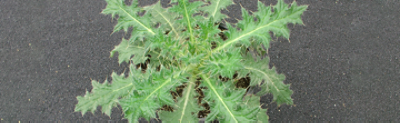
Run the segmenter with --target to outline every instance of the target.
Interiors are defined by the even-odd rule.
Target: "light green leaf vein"
[[[156,92],[162,88],[167,84],[172,81],[170,80],[172,79],[169,79],[166,81],[161,85],[149,94],[142,102],[145,102],[147,100]],[[142,103],[142,104],[143,104],[144,103]]]
[[[183,109],[182,108],[181,118],[179,119],[183,119],[185,115],[186,108],[188,104],[189,100],[189,97],[191,92],[192,86],[194,84],[190,83],[189,82],[189,86],[186,88],[188,89],[186,94],[184,95],[186,95]],[[182,122],[182,120],[179,121]]]
[[[124,87],[118,88],[120,89],[113,90],[113,92],[115,92],[125,88],[129,87],[133,85],[134,84],[130,83]],[[111,94],[110,92],[109,94]]]
[[[201,77],[202,75],[202,79],[203,77],[211,89],[215,94],[221,102],[231,116],[234,120],[236,123],[238,123],[238,120],[237,120],[232,112],[228,107],[225,102],[222,98],[218,93],[215,88],[210,81],[206,76],[202,74]]]
[[[139,21],[124,9],[123,10],[122,6],[118,6],[121,10],[134,20],[135,22],[139,24],[149,32],[153,35],[155,35],[155,34],[150,28],[145,26],[144,24]]]
[[[175,27],[174,26],[173,22],[170,21],[174,20],[174,16],[175,17],[173,13],[169,13],[168,10],[163,8],[160,2],[160,0],[157,4],[148,9],[151,10],[149,11],[153,13],[153,14],[161,16],[160,20],[158,21],[163,21],[167,22],[169,26],[170,26],[172,31],[173,31],[178,38],[179,34],[178,32],[177,32]]]
[[[253,30],[238,37],[227,41],[222,46],[218,47],[214,50],[212,51],[215,52],[216,52],[223,49],[228,46],[238,41],[244,37],[245,37],[252,34],[257,31],[266,27],[268,27],[274,23],[280,20],[282,20],[285,18],[281,18],[283,19],[275,20],[263,26],[261,26]]]
[[[275,87],[277,91],[280,91],[269,76],[269,75],[261,70],[254,68],[250,67],[246,67],[244,68],[252,71],[256,71],[263,74],[266,78],[267,79],[269,80],[265,82],[271,83],[274,87],[274,89]]]
[[[194,36],[192,30],[190,18],[189,14],[186,7],[186,4],[183,0],[183,4],[185,12],[185,16],[188,23],[188,28],[190,35],[190,40],[193,41],[194,41]]]
[[[214,10],[212,14],[213,18],[215,16],[219,8],[219,3],[220,5],[221,0],[218,0],[217,5],[216,5]]]

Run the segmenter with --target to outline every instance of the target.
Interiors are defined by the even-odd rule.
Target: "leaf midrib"
[[[236,123],[238,123],[237,119],[236,118],[232,112],[228,107],[225,102],[222,98],[218,93],[215,88],[211,83],[209,79],[204,75],[201,75],[205,80],[210,87],[211,89],[215,94],[221,102],[231,116],[234,120]]]
[[[229,45],[237,41],[246,36],[250,35],[255,32],[263,28],[268,27],[274,23],[285,19],[294,15],[299,14],[297,13],[302,11],[297,11],[292,13],[291,14],[279,19],[277,19],[263,26],[256,28],[256,29],[242,35],[234,39],[227,41],[226,42],[226,43],[219,47],[218,47],[214,50],[211,52],[216,52],[223,49]],[[279,13],[282,12],[281,10]]]
[[[226,42],[226,43],[212,51],[213,52],[219,51],[219,50],[223,49],[229,45],[241,39],[242,38],[252,34],[253,33],[263,28],[270,26],[271,24],[277,22],[275,21],[279,21],[280,20],[275,20],[273,21],[272,22],[265,25],[257,28],[251,31],[240,36],[239,37]],[[283,19],[279,19],[281,20]]]
[[[179,75],[177,74],[175,75],[171,78],[166,81],[161,85],[153,91],[143,100],[141,102],[139,106],[139,107],[152,96],[155,92],[159,90],[163,87],[168,83],[171,82],[171,79],[176,77]]]
[[[96,103],[98,99],[99,100],[104,97],[107,97],[108,95],[115,94],[121,94],[119,92],[115,92],[120,90],[124,88],[126,88],[134,85],[131,83],[129,83],[129,84],[122,87],[118,89],[114,90],[113,90],[109,93],[106,94],[102,96],[98,96],[100,97],[93,99],[93,98],[91,99],[96,100]]]
[[[139,24],[149,32],[153,35],[155,35],[155,34],[151,29],[147,27],[142,23],[135,18],[123,8],[121,7],[123,6],[118,5],[119,8],[131,18],[137,23]]]
[[[280,92],[280,91],[274,83],[273,81],[272,83],[272,81],[268,74],[262,71],[255,68],[249,67],[245,67],[245,69],[256,71],[260,73],[265,74],[263,75],[267,78],[265,79],[268,79],[267,83],[271,83],[275,89],[279,92]]]
[[[185,98],[184,107],[183,107],[180,119],[180,123],[182,123],[182,120],[185,114],[185,113],[189,99],[190,94],[192,90],[190,89],[192,89],[192,85],[194,84],[190,83],[189,82],[189,87],[186,87],[189,89],[185,91],[187,91],[186,95],[185,93]]]
[[[186,6],[185,0],[184,2],[183,0],[183,4],[185,12],[186,19],[188,23],[188,27],[190,35],[190,39],[192,43],[194,42],[194,38],[192,30],[191,24],[188,13]]]
[[[143,100],[141,102],[140,107],[143,103],[144,102],[147,100],[149,99],[147,98],[149,98],[157,91],[163,87],[168,83],[170,82],[170,78],[169,80],[165,81],[163,84],[153,91]]]
[[[161,12],[156,9],[155,9],[158,14],[162,16],[162,17],[170,26],[173,31],[176,35],[178,38],[179,36],[179,34],[178,33],[173,26],[173,25],[169,19],[168,21],[168,18],[164,16],[165,15],[161,13],[163,12]]]
[[[218,7],[220,3],[221,0],[218,0],[217,4],[212,15],[215,19],[215,14],[217,13]]]

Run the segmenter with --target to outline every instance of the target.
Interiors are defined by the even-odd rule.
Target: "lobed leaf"
[[[200,69],[204,71],[204,73],[210,72],[212,76],[218,74],[224,77],[227,77],[232,78],[236,71],[242,68],[244,68],[243,67],[240,61],[242,60],[242,57],[239,49],[236,48],[236,49],[229,50],[228,52],[224,53],[215,53],[208,59],[210,60],[206,60],[203,67],[201,68]]]
[[[214,18],[212,19],[214,23],[216,22],[220,23],[219,22],[227,17],[227,16],[223,14],[220,11],[223,9],[227,9],[225,8],[235,3],[231,0],[208,0],[206,1],[211,3],[207,6],[205,6],[199,9],[206,12],[204,13],[207,13],[209,18]]]
[[[133,89],[135,89],[134,83],[135,81],[132,77],[132,76],[126,78],[121,74],[119,77],[116,73],[112,73],[112,83],[110,83],[106,80],[105,82],[101,84],[98,82],[94,80],[92,80],[92,84],[93,88],[90,93],[87,91],[84,97],[79,96],[77,97],[78,101],[78,103],[75,107],[75,112],[81,111],[83,116],[87,111],[91,111],[93,114],[96,109],[97,109],[97,105],[102,107],[102,112],[110,116],[112,108],[117,106],[118,99],[126,96],[130,93],[131,93]]]
[[[181,51],[182,46],[179,45],[179,41],[175,40],[170,36],[169,35],[165,35],[161,34],[164,32],[159,31],[156,36],[150,37],[149,38],[150,42],[151,40],[151,44],[149,44],[149,48],[152,50],[155,50],[159,51],[159,55],[156,57],[160,56],[172,58],[174,56],[178,56],[183,55],[182,50]]]
[[[285,80],[285,76],[282,74],[278,74],[275,69],[276,68],[269,69],[269,59],[267,58],[262,59],[262,60],[258,57],[257,56],[257,60],[254,60],[250,54],[246,54],[248,55],[243,56],[245,60],[244,61],[243,60],[244,68],[246,68],[238,71],[239,76],[237,77],[245,77],[248,73],[251,79],[250,86],[260,85],[261,89],[257,94],[261,96],[266,94],[267,93],[272,93],[274,97],[273,96],[273,101],[274,101],[279,105],[285,103],[290,105],[294,103],[291,97],[293,91],[290,90],[290,85],[288,84],[284,84],[283,81]],[[263,81],[264,79],[264,83],[262,83]]]
[[[260,99],[262,97],[255,95],[251,95],[249,96],[245,96],[244,99],[244,103],[247,107],[247,108],[251,109],[252,108],[259,109],[259,113],[258,111],[256,118],[257,116],[256,120],[257,118],[257,123],[268,123],[269,121],[268,122],[269,116],[266,114],[267,110],[268,109],[263,109],[261,108]]]
[[[213,79],[210,79],[204,75],[202,75],[202,79],[204,80],[204,84],[208,89],[204,91],[206,97],[204,98],[210,106],[211,113],[207,115],[206,121],[211,121],[217,119],[221,122],[238,123],[245,123],[257,121],[257,115],[260,110],[259,105],[248,105],[241,100],[246,92],[246,89],[234,89],[233,82],[229,81],[224,83],[217,81]]]
[[[137,41],[130,41],[123,39],[122,39],[121,43],[114,48],[110,53],[110,57],[113,57],[116,51],[119,54],[118,59],[119,64],[123,63],[121,62],[125,62],[129,63],[129,60],[131,60],[135,61],[139,63],[143,63],[147,58],[146,54],[148,50],[145,45],[146,45],[145,42]],[[132,59],[130,58],[133,56],[134,56]]]
[[[179,41],[174,39],[173,39],[171,35],[163,35],[161,31],[160,31],[154,36],[147,39],[151,41],[152,42],[148,46],[150,50],[146,55],[149,55],[150,63],[151,65],[156,67],[160,65],[164,65],[163,66],[168,68],[171,66],[175,66],[175,67],[179,66],[177,62],[177,60],[174,60],[176,56],[183,57],[185,53],[184,53],[182,46],[183,45],[179,45]]]
[[[247,46],[251,45],[249,40],[252,36],[256,38],[258,42],[263,43],[268,50],[270,38],[269,33],[271,31],[277,36],[282,36],[288,39],[289,37],[289,30],[287,27],[288,23],[298,24],[302,24],[301,15],[306,10],[307,6],[297,6],[297,4],[294,0],[289,9],[287,4],[282,1],[284,0],[278,0],[278,4],[274,6],[274,12],[271,12],[271,7],[267,7],[259,1],[258,6],[259,11],[255,12],[253,16],[248,14],[248,12],[242,7],[242,14],[243,20],[238,22],[238,26],[241,30],[240,31],[233,27],[228,24],[228,29],[229,31],[225,34],[228,36],[228,40],[222,45],[216,48],[213,52],[219,51],[239,42],[244,44]],[[254,15],[257,15],[257,21],[254,20]]]
[[[117,15],[119,16],[117,25],[114,28],[114,32],[119,32],[122,28],[126,33],[129,27],[134,27],[141,31],[146,32],[151,35],[154,35],[155,33],[152,29],[152,28],[150,24],[150,17],[146,15],[139,17],[138,14],[140,10],[138,6],[137,0],[133,0],[130,6],[125,5],[124,0],[104,0],[108,3],[107,4],[106,8],[101,12],[104,14],[111,14],[113,18]]]
[[[160,1],[155,4],[151,6],[144,7],[145,10],[151,14],[153,24],[161,23],[160,26],[161,26],[160,28],[164,30],[170,31],[169,35],[170,35],[174,34],[177,39],[179,36],[179,32],[177,31],[182,30],[182,29],[181,25],[175,22],[175,18],[176,19],[180,16],[176,13],[172,12],[167,9],[163,8],[161,4],[161,1]]]
[[[200,38],[201,41],[206,42],[209,44],[213,41],[217,40],[217,38],[220,38],[216,35],[220,32],[222,32],[218,29],[218,25],[214,24],[216,23],[212,21],[215,19],[211,18],[207,21],[203,22],[201,22],[198,24],[201,29]],[[206,51],[210,50],[212,49],[208,49]],[[210,48],[209,46],[208,48]]]
[[[179,99],[177,104],[173,105],[175,111],[171,112],[167,111],[162,111],[159,113],[160,119],[163,119],[163,122],[172,123],[196,123],[200,120],[197,118],[197,114],[201,109],[197,103],[197,99],[193,97],[195,97],[194,83],[192,82],[188,82],[188,86],[186,88],[182,93],[182,97]]]
[[[195,17],[193,17],[194,14],[198,12],[198,8],[205,3],[201,2],[202,1],[190,2],[187,0],[178,0],[178,5],[175,6],[170,9],[172,11],[176,12],[181,15],[183,19],[181,20],[176,20],[186,27],[187,31],[189,31],[185,34],[189,36],[189,38],[188,49],[191,54],[194,54],[196,51],[196,44],[195,37],[194,28],[196,25],[196,21]]]
[[[125,115],[123,116],[130,122],[137,122],[137,119],[141,117],[146,118],[148,121],[151,118],[156,118],[155,111],[160,108],[164,105],[173,105],[174,103],[172,96],[169,92],[173,88],[177,87],[183,81],[185,76],[181,73],[179,69],[175,68],[171,68],[168,70],[162,67],[161,67],[159,72],[149,70],[150,72],[147,71],[151,76],[147,78],[140,79],[140,82],[135,83],[136,90],[132,93],[126,98],[119,100],[119,103],[121,106]]]

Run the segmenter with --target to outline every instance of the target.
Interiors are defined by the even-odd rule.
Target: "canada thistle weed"
[[[280,0],[273,6],[266,6],[258,0],[258,11],[250,13],[242,7],[242,19],[236,24],[226,24],[226,30],[220,30],[218,25],[228,17],[220,12],[228,6],[234,4],[232,0],[210,0],[191,2],[187,0],[171,0],[172,7],[163,8],[160,2],[146,7],[139,7],[137,0],[133,0],[131,5],[126,5],[124,0],[106,0],[107,6],[101,13],[110,14],[113,18],[118,14],[118,22],[114,29],[114,33],[124,29],[125,33],[132,26],[132,33],[130,39],[122,39],[122,42],[111,51],[111,58],[117,51],[119,63],[126,62],[130,64],[129,75],[113,73],[111,82],[100,83],[92,80],[93,89],[84,96],[77,96],[78,102],[74,111],[81,112],[83,116],[87,111],[94,112],[100,105],[102,112],[110,116],[112,107],[121,106],[125,117],[130,122],[138,122],[138,118],[142,117],[148,120],[159,117],[163,122],[180,123],[199,122],[199,117],[205,117],[206,122],[217,120],[223,123],[268,122],[267,110],[261,108],[260,96],[271,93],[275,102],[279,105],[284,104],[294,104],[291,98],[292,92],[289,88],[289,84],[283,84],[285,76],[276,72],[275,68],[269,69],[269,58],[261,58],[266,52],[269,47],[271,39],[269,31],[277,37],[289,38],[288,23],[303,24],[301,16],[308,6],[298,6],[295,0],[289,5]],[[250,78],[249,85],[239,87],[240,78]],[[246,90],[255,87],[262,88],[256,93],[246,93]],[[145,65],[148,67],[137,67],[137,64]],[[249,51],[255,51],[253,56]]]

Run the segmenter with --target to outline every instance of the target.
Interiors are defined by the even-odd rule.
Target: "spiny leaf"
[[[179,45],[179,41],[174,39],[173,39],[171,35],[164,35],[160,33],[164,33],[160,31],[154,36],[147,39],[151,41],[151,44],[149,44],[149,48],[150,50],[147,54],[151,56],[149,59],[150,59],[150,64],[156,67],[156,66],[163,65],[168,68],[172,65],[177,66],[177,61],[172,59],[177,56],[182,57],[185,55],[184,51],[180,49],[182,49],[182,45]]]
[[[170,10],[178,13],[183,16],[183,20],[177,22],[181,22],[187,29],[190,37],[190,41],[194,42],[194,35],[193,30],[196,23],[197,22],[193,16],[197,11],[198,13],[198,7],[199,7],[204,4],[204,3],[200,1],[192,2],[191,3],[187,0],[178,0],[179,4],[178,5],[171,8]]]
[[[263,44],[259,42],[253,41],[252,40],[250,47],[249,47],[250,49],[248,50],[252,50],[256,52],[258,54],[255,54],[262,57],[265,56],[268,52],[268,48],[266,48],[266,46],[269,47],[269,42],[264,42],[267,44]]]
[[[210,43],[212,41],[216,40],[217,36],[216,34],[217,34],[221,31],[217,28],[219,27],[215,24],[216,23],[212,21],[215,19],[211,18],[210,19],[209,21],[201,22],[200,21],[199,25],[201,29],[200,40],[205,41]]]
[[[168,57],[168,56],[172,58],[174,56],[178,56],[183,54],[181,49],[182,49],[180,45],[179,46],[179,41],[172,39],[173,38],[169,35],[165,35],[161,34],[164,32],[159,31],[156,36],[150,37],[149,38],[150,42],[151,40],[151,44],[149,44],[150,49],[154,50],[159,49],[160,49],[159,55],[161,56]]]
[[[211,75],[219,74],[224,77],[227,77],[232,78],[236,71],[242,68],[243,67],[240,61],[241,61],[242,58],[240,53],[240,49],[236,48],[228,51],[225,53],[215,53],[208,59],[210,60],[205,61],[204,66],[200,69],[203,70],[205,73],[210,71]]]
[[[116,73],[112,73],[112,83],[109,83],[107,80],[102,84],[94,80],[92,80],[92,84],[93,88],[90,93],[88,92],[87,91],[84,97],[79,96],[77,97],[78,101],[78,103],[75,108],[75,111],[81,111],[83,116],[87,111],[89,111],[93,112],[97,109],[97,105],[102,107],[102,112],[110,116],[112,108],[117,106],[117,103],[119,98],[127,96],[134,88],[135,90],[134,81],[132,77],[132,76],[125,78],[123,74],[122,73],[119,77]]]
[[[261,89],[262,90],[256,94],[260,95],[264,95],[267,93],[272,93],[274,97],[273,96],[273,101],[276,101],[277,104],[280,105],[284,103],[289,104],[289,105],[294,103],[293,102],[291,98],[293,91],[290,90],[290,85],[282,83],[285,79],[285,76],[282,74],[278,74],[275,69],[276,68],[269,69],[269,59],[267,58],[262,59],[262,60],[258,57],[257,56],[257,60],[254,60],[250,54],[248,54],[242,57],[247,60],[242,61],[245,66],[244,69],[243,69],[238,72],[239,76],[237,77],[245,77],[248,73],[251,79],[250,86],[260,85]],[[264,80],[264,83],[261,82]]]
[[[136,30],[141,30],[146,32],[150,34],[150,35],[154,35],[156,33],[151,29],[150,22],[150,17],[139,17],[137,13],[141,10],[138,7],[137,0],[133,0],[131,5],[129,6],[125,5],[124,0],[106,0],[107,4],[106,8],[101,12],[104,14],[111,14],[113,18],[114,18],[117,13],[119,17],[118,22],[114,29],[114,32],[117,32],[122,29],[123,29],[126,33],[129,27],[134,27],[138,29]]]
[[[169,9],[166,9],[162,7],[161,2],[161,0],[154,5],[145,7],[144,9],[148,12],[151,13],[152,19],[154,21],[151,21],[155,24],[158,22],[162,23],[161,24],[161,29],[171,31],[169,34],[173,34],[177,39],[179,37],[179,33],[178,31],[182,29],[181,25],[175,22],[175,19],[179,17],[179,15],[175,13],[169,11]]]
[[[152,57],[149,58],[150,62],[149,65],[154,68],[150,68],[148,69],[152,69],[156,68],[161,65],[162,66],[166,67],[167,68],[171,68],[169,67],[173,66],[177,67],[177,61],[176,61],[164,56],[161,56],[159,52],[161,51],[153,51],[155,50],[151,51],[148,54],[152,56]]]
[[[207,0],[207,2],[211,2],[211,4],[207,6],[201,8],[201,10],[206,11],[204,12],[209,14],[208,17],[210,18],[214,18],[213,21],[214,22],[219,22],[225,18],[228,17],[220,12],[222,9],[226,9],[226,7],[228,7],[230,5],[234,4],[232,0]]]
[[[192,64],[196,64],[200,63],[202,58],[204,58],[205,55],[204,54],[196,55],[186,54],[185,56],[181,57],[180,61],[181,60],[187,65]]]
[[[254,21],[254,17],[249,15],[248,12],[243,9],[242,8],[243,20],[239,21],[238,25],[241,29],[241,31],[236,30],[233,26],[228,26],[229,30],[226,34],[228,35],[228,40],[222,45],[216,48],[213,52],[217,52],[218,51],[226,48],[238,42],[243,43],[248,46],[250,44],[248,40],[252,37],[257,37],[255,38],[260,39],[256,41],[262,42],[264,45],[269,44],[270,39],[269,32],[271,31],[277,36],[282,36],[289,39],[289,31],[287,27],[286,27],[288,23],[298,24],[302,24],[301,15],[306,10],[307,6],[297,6],[296,2],[292,3],[290,8],[287,8],[288,5],[283,2],[283,0],[278,0],[278,4],[274,6],[274,12],[271,12],[270,7],[265,7],[264,3],[258,2],[259,11],[258,11],[253,14],[257,16],[259,20]]]
[[[255,95],[251,95],[253,94],[249,95],[248,95],[244,97],[244,105],[246,105],[248,109],[257,109],[260,111],[257,114],[257,123],[268,123],[268,120],[269,118],[267,114],[266,115],[267,109],[263,109],[261,108],[260,99],[262,97]]]
[[[170,70],[165,69],[162,66],[160,72],[150,71],[151,77],[144,79],[140,79],[140,81],[135,83],[136,90],[127,97],[118,101],[121,106],[125,115],[124,117],[131,122],[137,121],[138,118],[143,117],[149,120],[156,117],[155,111],[163,105],[173,105],[174,101],[172,99],[172,95],[168,92],[170,92],[171,88],[177,87],[184,78],[181,73],[179,69],[175,68],[170,68]]]
[[[86,92],[84,97],[78,96],[78,103],[75,110],[84,114],[88,111],[94,112],[97,106],[101,106],[104,113],[110,115],[112,108],[119,104],[129,122],[137,122],[140,117],[148,119],[156,117],[156,112],[160,113],[161,120],[165,122],[199,122],[195,115],[202,109],[196,103],[195,84],[201,86],[201,91],[206,95],[202,101],[209,104],[211,113],[206,116],[206,121],[217,120],[224,122],[240,123],[252,122],[268,122],[268,117],[265,109],[261,109],[259,101],[261,95],[272,93],[278,105],[283,103],[292,104],[291,96],[293,92],[289,89],[289,85],[283,83],[284,75],[276,73],[275,68],[269,69],[268,58],[255,60],[248,54],[248,50],[264,54],[269,47],[270,37],[269,33],[273,32],[275,36],[289,37],[288,23],[303,24],[300,17],[308,6],[299,6],[294,1],[290,6],[281,0],[274,7],[267,7],[262,3],[258,1],[258,11],[250,15],[247,10],[242,9],[243,19],[235,25],[227,24],[227,31],[223,31],[226,37],[220,39],[221,32],[216,26],[228,16],[222,14],[221,10],[233,4],[232,0],[206,0],[210,5],[203,6],[205,1],[188,2],[190,0],[171,0],[172,7],[163,8],[160,2],[146,7],[139,7],[137,0],[133,0],[131,5],[126,5],[124,0],[106,0],[107,6],[102,13],[109,14],[113,17],[118,16],[118,22],[114,28],[113,33],[122,30],[126,32],[129,28],[133,28],[129,40],[122,39],[121,43],[112,50],[110,54],[111,58],[117,51],[119,55],[119,63],[128,62],[130,69],[128,77],[119,76],[114,73],[112,83],[106,82],[102,84],[96,81],[92,81],[93,89],[90,93]],[[238,73],[239,78],[251,76],[250,86],[260,86],[261,90],[255,95],[245,95],[247,89],[235,88],[233,80],[225,82],[219,81],[218,76],[233,78],[234,73]],[[171,91],[185,82],[187,86],[177,103],[172,99]],[[164,104],[174,107],[174,112],[158,111]],[[137,63],[145,63],[146,69],[135,69]]]
[[[121,43],[113,49],[110,53],[110,57],[113,57],[116,51],[120,55],[118,56],[119,62],[120,65],[122,62],[126,62],[129,63],[129,59],[130,61],[133,54],[135,56],[131,59],[139,63],[143,63],[147,58],[146,53],[148,49],[145,47],[145,43],[140,41],[136,41],[134,42],[123,39],[122,39]]]
[[[172,106],[176,109],[172,112],[166,111],[161,111],[159,114],[160,118],[163,119],[163,122],[170,123],[198,123],[199,120],[196,115],[201,109],[197,103],[196,99],[193,97],[195,96],[194,83],[192,82],[188,82],[188,86],[186,88],[182,93],[182,97],[179,99],[177,104]]]
[[[210,79],[202,74],[202,78],[204,81],[204,85],[209,89],[204,91],[206,96],[204,99],[209,103],[211,112],[208,117],[207,115],[206,121],[211,121],[218,118],[221,122],[240,123],[245,123],[252,122],[256,121],[257,115],[260,110],[258,106],[249,108],[243,103],[242,99],[245,93],[246,93],[246,89],[234,89],[233,83],[232,81],[224,82],[226,83],[218,82],[214,79]]]

